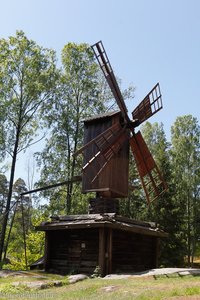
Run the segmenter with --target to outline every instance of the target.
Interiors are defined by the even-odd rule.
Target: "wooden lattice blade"
[[[92,173],[96,174],[92,180],[93,183],[96,180],[108,163],[114,155],[117,155],[123,145],[124,141],[128,138],[126,134],[124,129],[121,128],[120,132],[118,132],[117,136],[115,133],[114,139],[110,140],[108,145],[100,150],[100,147],[98,152],[88,161],[84,164],[83,169],[84,174],[86,174],[86,171],[89,172],[89,168],[92,168],[94,172]]]
[[[121,126],[118,122],[103,132],[89,142],[76,152],[74,155],[78,155],[82,153],[84,157],[84,161],[84,165],[82,169],[84,173],[90,168],[92,168],[94,172],[95,176],[92,181],[93,181],[98,177],[112,157],[118,153],[123,145],[124,141],[128,139],[128,136],[126,132],[126,128]],[[94,154],[90,157],[85,157],[85,153],[88,153],[87,148],[91,147],[89,148],[95,150],[91,152]]]
[[[110,160],[114,157],[113,156],[117,155],[120,150],[123,146],[125,142],[128,138],[127,133],[123,130],[113,144],[107,150],[107,151],[101,153],[101,154],[104,158],[105,159],[105,163],[104,163],[96,174],[92,181],[93,183],[96,180],[105,168]]]
[[[154,87],[146,96],[136,108],[132,113],[132,116],[134,120],[136,120],[138,125],[140,124],[149,118],[156,113],[161,109],[162,109],[162,97],[161,95],[159,83],[157,83]]]
[[[127,109],[122,95],[120,90],[115,76],[113,70],[111,66],[108,58],[103,45],[101,41],[100,41],[92,46],[91,46],[93,50],[97,60],[100,66],[107,81],[115,99],[119,107],[123,117],[127,123],[130,122],[127,112]]]
[[[149,203],[156,199],[167,190],[167,186],[157,166],[155,161],[152,156],[140,132],[139,132],[135,134],[130,138],[130,146],[136,162],[136,164],[143,188],[145,192],[148,203]]]
[[[106,130],[102,133],[97,136],[93,139],[91,140],[77,151],[74,154],[74,156],[76,156],[82,153],[83,154],[87,148],[92,147],[95,145],[96,145],[96,153],[101,150],[103,150],[114,140],[115,136],[117,136],[121,130],[122,128],[120,124],[119,123],[115,123],[115,124],[111,126]],[[90,159],[93,157],[89,158]]]

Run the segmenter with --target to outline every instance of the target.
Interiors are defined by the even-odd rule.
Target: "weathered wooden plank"
[[[59,231],[52,231],[48,232],[49,236],[49,244],[48,246],[50,250],[49,265],[48,269],[53,270],[58,273],[66,274],[70,272],[79,272],[80,268],[83,267],[88,268],[90,275],[98,264],[98,243],[99,241],[98,230],[94,229],[88,231],[86,228],[82,230],[76,230],[63,232]]]
[[[149,222],[136,220],[126,217],[117,215],[115,218],[116,221],[124,222],[128,224],[139,225],[150,228],[154,228],[157,227],[155,222]]]
[[[140,271],[151,268],[155,267],[155,258],[156,254],[153,247],[155,238],[150,236],[142,236],[138,234],[132,234],[128,232],[124,233],[114,230],[113,233],[113,272],[118,270],[119,271],[131,270],[132,271]],[[116,242],[120,239],[120,243]]]
[[[74,215],[58,216],[51,216],[52,220],[67,221],[84,220],[90,220],[102,218],[102,216],[98,214],[88,215],[90,214],[85,214],[83,215]],[[110,216],[111,217],[113,216],[114,218],[115,214],[113,213],[109,214]],[[73,235],[76,233],[71,234]]]
[[[100,197],[102,198],[98,198],[90,199],[89,202],[89,213],[92,214],[98,214],[107,213],[105,214],[114,213],[119,213],[119,201],[118,199],[110,198],[104,198]],[[114,219],[114,216],[110,216],[113,217]]]
[[[51,265],[62,266],[67,266],[68,265],[68,261],[66,260],[55,259],[51,259],[50,262]]]
[[[82,266],[87,267],[96,267],[97,265],[97,261],[96,260],[94,261],[89,261],[81,260],[80,267],[84,267]]]

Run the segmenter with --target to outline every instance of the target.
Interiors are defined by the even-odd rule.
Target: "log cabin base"
[[[83,273],[92,275],[98,266],[101,277],[113,273],[122,273],[142,271],[157,267],[159,251],[159,239],[168,236],[153,223],[137,221],[128,218],[122,217],[114,213],[98,214],[60,216],[52,217],[52,222],[45,222],[35,228],[40,231],[45,231],[45,247],[44,266],[46,271],[62,274]]]

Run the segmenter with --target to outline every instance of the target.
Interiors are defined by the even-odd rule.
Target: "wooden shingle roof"
[[[103,227],[117,229],[131,232],[140,234],[153,236],[160,237],[166,237],[169,235],[160,229],[158,227],[155,223],[138,221],[128,218],[117,215],[113,213],[107,213],[105,214],[97,214],[79,215],[57,216],[53,216],[51,222],[44,222],[37,226],[36,230],[40,231],[59,230],[64,230],[86,228],[96,228]]]

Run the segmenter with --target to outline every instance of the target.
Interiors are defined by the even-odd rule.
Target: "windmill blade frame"
[[[102,70],[105,77],[116,101],[119,107],[123,117],[126,123],[130,123],[130,120],[128,116],[128,111],[126,106],[122,95],[120,90],[115,76],[109,60],[103,45],[102,41],[100,41],[95,44],[91,46],[101,69]]]
[[[111,146],[106,153],[100,153],[103,155],[106,160],[106,161],[99,171],[97,173],[94,178],[93,177],[92,183],[96,180],[105,168],[110,160],[114,157],[113,156],[117,155],[120,150],[123,146],[123,145],[127,139],[127,135],[124,127],[123,131],[116,140]]]
[[[88,147],[92,147],[95,146],[96,150],[96,151],[92,157],[88,158],[89,157],[84,157],[84,159],[88,163],[85,163],[82,169],[84,173],[89,167],[93,168],[93,165],[97,165],[99,161],[104,161],[103,166],[99,168],[95,176],[92,180],[92,184],[95,181],[104,169],[113,156],[117,154],[120,150],[123,145],[124,141],[126,141],[128,137],[125,126],[123,127],[118,123],[116,123],[103,132],[86,144],[75,153],[74,156],[76,156],[82,153],[83,155],[84,156],[84,154]]]
[[[155,161],[149,150],[147,145],[144,140],[140,131],[137,132],[137,133],[133,135],[130,139],[130,146],[134,157],[136,162],[136,164],[143,188],[145,192],[148,203],[149,203],[155,200],[162,194],[167,190],[167,186]]]
[[[133,111],[132,114],[133,120],[135,120],[137,121],[137,125],[139,125],[145,121],[156,113],[163,108],[161,91],[160,90],[160,86],[158,82],[153,88],[140,103]]]
[[[77,156],[85,151],[86,149],[94,144],[96,144],[96,145],[99,150],[103,150],[105,146],[107,147],[109,145],[105,145],[108,143],[109,143],[110,139],[116,136],[122,128],[120,124],[118,123],[116,123],[114,124],[103,132],[91,140],[78,150],[72,155]]]

